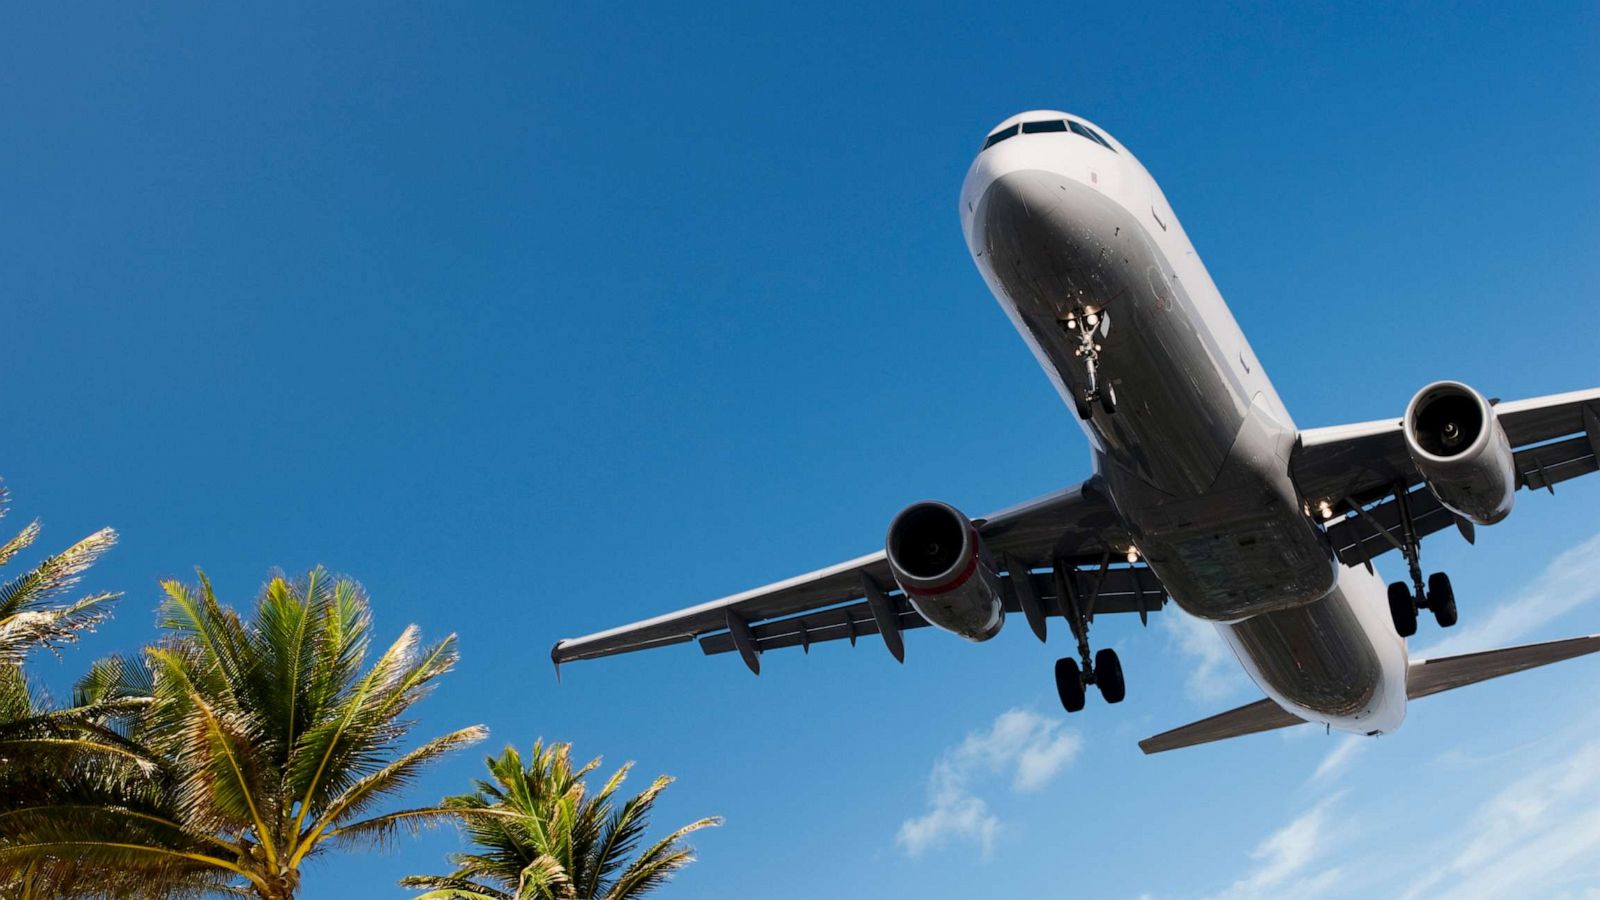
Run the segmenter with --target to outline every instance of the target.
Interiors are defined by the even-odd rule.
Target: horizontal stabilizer
[[[1408,698],[1415,699],[1509,674],[1600,651],[1600,634],[1412,662],[1408,674]]]
[[[1408,698],[1415,699],[1537,667],[1600,651],[1600,634],[1413,662],[1409,665],[1407,685]],[[1268,698],[1142,740],[1139,745],[1147,755],[1300,724],[1304,721],[1284,710]]]
[[[1303,720],[1286,711],[1271,699],[1264,699],[1166,732],[1138,742],[1140,747],[1147,755],[1305,723]]]

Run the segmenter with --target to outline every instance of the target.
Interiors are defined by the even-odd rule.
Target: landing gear
[[[1094,672],[1097,686],[1106,702],[1112,704],[1120,703],[1125,698],[1125,685],[1119,658],[1114,649],[1106,648],[1096,652]]]
[[[1070,713],[1081,711],[1085,705],[1088,685],[1096,685],[1106,703],[1120,703],[1125,697],[1126,691],[1122,668],[1116,650],[1105,648],[1091,654],[1088,633],[1094,603],[1109,563],[1109,555],[1102,562],[1096,585],[1087,598],[1079,598],[1072,586],[1072,576],[1064,573],[1077,571],[1062,561],[1055,566],[1055,584],[1062,608],[1077,641],[1078,656],[1062,658],[1056,662],[1054,671],[1057,691],[1064,709]]]
[[[1444,629],[1457,624],[1458,616],[1452,585],[1447,574],[1441,572],[1430,575],[1428,581],[1427,603],[1438,625]]]
[[[1102,381],[1100,374],[1100,355],[1102,347],[1098,341],[1110,332],[1110,317],[1103,311],[1090,311],[1084,307],[1069,312],[1061,324],[1066,333],[1078,342],[1073,354],[1084,361],[1087,386],[1074,395],[1074,405],[1080,418],[1086,420],[1091,417],[1094,403],[1098,402],[1108,416],[1116,411],[1116,394],[1109,381]]]
[[[1063,707],[1069,713],[1081,711],[1086,706],[1087,685],[1092,684],[1098,688],[1104,700],[1110,704],[1120,703],[1126,696],[1125,684],[1119,658],[1114,649],[1106,648],[1095,653],[1093,667],[1086,669],[1080,668],[1078,661],[1071,657],[1059,659],[1055,665],[1055,676],[1056,688]]]
[[[1084,676],[1075,659],[1069,657],[1058,660],[1055,665],[1055,680],[1059,698],[1065,710],[1070,713],[1080,711],[1084,708],[1086,700],[1086,690]]]
[[[1390,583],[1388,590],[1388,603],[1394,625],[1398,634],[1403,637],[1411,637],[1416,633],[1418,621],[1418,613],[1416,604],[1407,585],[1403,582]]]
[[[1416,634],[1419,609],[1430,609],[1439,627],[1447,628],[1457,624],[1458,615],[1453,589],[1449,577],[1444,573],[1434,573],[1427,578],[1425,587],[1420,561],[1419,539],[1416,534],[1410,510],[1409,497],[1403,484],[1395,489],[1401,522],[1401,549],[1407,561],[1411,582],[1394,582],[1388,586],[1388,600],[1391,614],[1397,633],[1406,638]]]

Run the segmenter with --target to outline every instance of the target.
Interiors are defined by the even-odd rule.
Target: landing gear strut
[[[1106,702],[1114,704],[1123,701],[1126,692],[1121,663],[1114,649],[1107,648],[1091,653],[1088,634],[1094,603],[1109,566],[1109,556],[1103,558],[1094,587],[1087,598],[1079,598],[1071,583],[1073,568],[1061,560],[1055,567],[1055,586],[1060,605],[1077,641],[1078,656],[1062,658],[1056,662],[1054,670],[1057,692],[1064,708],[1068,713],[1081,711],[1085,707],[1087,687],[1094,684]]]
[[[1100,355],[1102,347],[1098,341],[1109,333],[1110,317],[1103,311],[1092,312],[1079,308],[1068,313],[1061,325],[1068,335],[1078,341],[1073,355],[1084,360],[1087,384],[1074,397],[1075,407],[1080,418],[1086,420],[1091,417],[1094,403],[1098,402],[1108,416],[1116,411],[1116,397],[1114,389],[1108,380],[1102,381],[1100,375]]]
[[[1416,634],[1419,609],[1430,609],[1439,627],[1447,628],[1457,624],[1458,616],[1453,589],[1448,575],[1441,572],[1428,576],[1425,584],[1420,562],[1420,539],[1416,533],[1410,507],[1409,497],[1403,484],[1397,487],[1396,494],[1401,527],[1400,547],[1408,564],[1410,584],[1402,581],[1388,585],[1388,603],[1396,630],[1403,638]]]

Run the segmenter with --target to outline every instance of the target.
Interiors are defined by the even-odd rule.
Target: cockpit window
[[[984,145],[983,149],[987,149],[998,143],[1016,135],[1019,130],[1019,126],[1014,124],[989,136]]]
[[[1026,134],[1049,132],[1064,132],[1068,130],[1066,123],[1060,120],[1051,120],[1047,121],[1031,122],[1022,124],[1022,132]]]
[[[1103,137],[1093,130],[1075,121],[1070,121],[1069,124],[1073,132],[1094,141],[1109,150],[1115,150]]]

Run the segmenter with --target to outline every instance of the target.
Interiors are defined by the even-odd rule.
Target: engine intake
[[[1413,461],[1432,493],[1445,507],[1477,524],[1488,525],[1502,521],[1512,509],[1515,489],[1515,464],[1509,443],[1493,409],[1484,396],[1461,382],[1446,381],[1430,384],[1417,393],[1407,407],[1403,423],[1406,446]]]
[[[1005,617],[999,577],[977,531],[969,519],[948,504],[927,500],[906,508],[892,521],[886,539],[886,555],[894,578],[914,608],[931,624],[975,642],[986,641],[1000,631]]]

